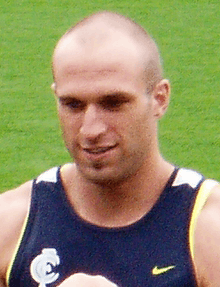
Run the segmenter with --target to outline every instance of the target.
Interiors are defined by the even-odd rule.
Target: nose
[[[92,103],[91,105],[87,107],[86,111],[85,111],[80,130],[80,134],[82,142],[83,145],[86,146],[92,144],[94,144],[99,141],[103,134],[105,134],[105,133],[107,129],[106,124],[105,124],[101,115],[101,111],[94,105]]]

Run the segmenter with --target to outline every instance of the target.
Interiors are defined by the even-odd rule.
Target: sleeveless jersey
[[[189,243],[190,223],[195,201],[197,196],[197,192],[204,180],[203,176],[194,171],[185,169],[176,169],[169,180],[161,196],[150,212],[134,224],[121,228],[105,228],[96,226],[84,221],[75,213],[73,208],[68,201],[61,181],[60,168],[54,168],[34,179],[30,210],[20,238],[18,246],[11,264],[8,270],[8,286],[13,287],[23,286],[28,287],[52,287],[57,286],[65,279],[74,273],[81,272],[93,275],[100,275],[104,276],[121,287],[146,287],[150,286],[163,287],[196,286],[193,266]]]

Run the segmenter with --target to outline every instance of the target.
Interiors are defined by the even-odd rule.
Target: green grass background
[[[219,132],[220,114],[220,59],[219,48],[220,24],[219,17],[220,1],[190,0],[175,1],[155,0],[148,0],[132,1],[118,0],[108,1],[42,0],[1,0],[0,7],[1,40],[0,53],[0,179],[0,190],[4,191],[14,187],[36,176],[50,167],[61,164],[70,160],[62,141],[57,118],[55,101],[50,86],[52,79],[50,69],[52,52],[55,44],[61,35],[74,23],[91,13],[101,10],[109,10],[119,12],[132,18],[145,27],[158,43],[164,62],[165,76],[170,79],[172,86],[172,94],[170,107],[166,116],[160,122],[160,144],[162,153],[166,159],[178,165],[192,168],[200,171],[208,177],[220,180],[219,156],[220,136]]]

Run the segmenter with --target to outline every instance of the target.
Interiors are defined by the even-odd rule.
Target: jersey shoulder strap
[[[217,184],[220,184],[216,181],[211,179],[206,179],[201,185],[198,191],[193,209],[190,222],[189,234],[189,238],[190,250],[193,261],[194,259],[194,234],[195,228],[197,221],[198,217],[202,210],[212,190]]]

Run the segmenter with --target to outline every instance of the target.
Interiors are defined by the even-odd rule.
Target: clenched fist
[[[117,287],[117,285],[111,282],[104,277],[99,275],[95,276],[88,275],[83,273],[76,273],[68,278],[57,287]]]

